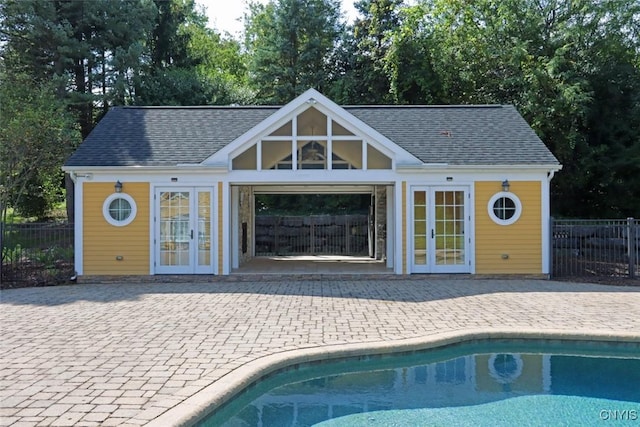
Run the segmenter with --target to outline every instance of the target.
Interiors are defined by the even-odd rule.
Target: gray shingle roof
[[[371,106],[345,107],[346,110],[425,163],[446,163],[454,165],[557,165],[558,161],[519,114],[513,106]],[[280,107],[117,107],[110,110],[66,163],[66,167],[81,166],[172,166],[183,163],[199,163],[276,112]]]
[[[349,112],[418,158],[425,163],[445,163],[453,165],[521,165],[526,164],[543,165],[558,164],[557,160],[513,106],[415,106],[347,108]]]
[[[277,111],[277,107],[114,107],[108,112],[65,164],[65,166],[172,166],[185,163],[199,163]]]

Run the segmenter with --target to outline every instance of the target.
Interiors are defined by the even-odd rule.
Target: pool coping
[[[214,382],[146,424],[147,427],[191,426],[200,421],[215,410],[232,399],[244,389],[269,374],[296,364],[368,355],[380,355],[430,349],[473,340],[492,339],[557,339],[573,341],[624,342],[640,343],[640,334],[628,332],[581,330],[570,331],[559,329],[548,330],[530,329],[495,329],[470,329],[466,328],[430,335],[390,341],[377,341],[306,347],[272,354],[258,358],[239,367]]]

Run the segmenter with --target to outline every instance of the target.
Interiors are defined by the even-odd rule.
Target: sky
[[[209,22],[209,26],[216,28],[223,33],[226,31],[236,37],[240,35],[243,29],[242,17],[247,4],[247,0],[196,0],[196,3],[205,6]],[[342,0],[343,5],[342,7],[349,22],[352,22],[357,13],[353,5],[353,0]],[[258,0],[265,3],[268,0]]]

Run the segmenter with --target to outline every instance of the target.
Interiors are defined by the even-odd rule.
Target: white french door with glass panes
[[[157,188],[155,194],[155,215],[154,219],[155,231],[154,243],[155,261],[155,274],[202,274],[213,273],[212,245],[212,189],[206,188],[179,187],[181,188]]]
[[[412,205],[411,236],[411,272],[416,273],[471,273],[471,247],[469,196],[468,187],[412,187],[411,194]]]

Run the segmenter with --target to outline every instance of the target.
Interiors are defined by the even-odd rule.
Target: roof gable
[[[367,124],[314,89],[309,89],[273,114],[215,153],[203,162],[204,165],[228,165],[231,158],[247,149],[257,142],[257,140],[270,134],[278,129],[306,110],[314,108],[354,134],[361,137],[377,149],[403,163],[419,164],[420,162],[416,157],[371,127]]]

